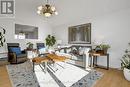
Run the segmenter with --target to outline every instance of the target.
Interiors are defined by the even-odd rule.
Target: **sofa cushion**
[[[84,49],[85,48],[81,47],[79,49],[79,55],[83,55],[84,53]]]
[[[10,49],[9,47],[10,51],[16,53],[16,55],[18,55],[22,53],[21,50],[21,48],[19,47],[10,47]]]
[[[65,53],[65,50],[64,49],[60,49],[60,53]]]
[[[67,49],[66,48],[66,53],[68,53],[68,54],[72,52],[71,49],[71,48]]]
[[[74,49],[74,51],[73,49],[71,53],[74,55],[79,55],[79,51]]]
[[[72,56],[72,55],[65,53],[58,53],[57,51],[56,55],[60,56],[64,56],[68,58],[71,58]]]

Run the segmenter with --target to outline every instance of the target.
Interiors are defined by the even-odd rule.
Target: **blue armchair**
[[[45,54],[45,47],[44,43],[36,43],[38,52],[38,56],[44,56]]]
[[[7,43],[8,53],[8,60],[11,64],[15,64],[25,62],[27,59],[27,55],[25,51],[21,51],[21,48],[19,47],[19,43]]]

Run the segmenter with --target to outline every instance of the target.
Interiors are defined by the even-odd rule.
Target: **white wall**
[[[26,48],[26,43],[29,41],[34,43],[39,42],[44,42],[45,40],[45,38],[47,35],[52,33],[52,29],[51,27],[43,17],[38,15],[36,12],[37,4],[34,5],[34,7],[29,3],[34,0],[15,0],[16,3],[14,4],[16,5],[15,8],[16,12],[15,10],[15,18],[0,18],[0,26],[4,27],[6,30],[6,36],[5,34],[6,39],[6,43],[13,43],[15,42],[20,43],[20,44],[23,50],[24,49]],[[26,25],[29,25],[38,27],[38,36],[39,36],[38,40],[32,40],[34,39],[30,40],[32,39],[28,40],[30,39],[24,40],[18,40],[14,39],[15,29],[15,23]],[[5,52],[3,51],[7,50],[6,45],[5,43],[5,46],[2,48],[0,48],[0,52]],[[35,48],[35,45],[34,46]]]
[[[68,27],[70,26],[82,24],[87,23],[92,23],[92,43],[93,41],[104,42],[110,44],[111,48],[109,49],[110,57],[110,67],[117,68],[121,67],[120,66],[120,58],[121,60],[123,53],[124,55],[124,51],[127,47],[127,43],[130,42],[129,38],[130,36],[130,9],[126,9],[121,11],[115,12],[105,15],[101,17],[96,18],[87,20],[88,19],[82,18],[78,18],[80,19],[73,22],[67,24],[56,26],[54,30],[53,29],[53,34],[55,35],[57,39],[59,39],[63,41],[63,43],[68,43]],[[99,64],[104,65],[106,65],[105,58],[100,58],[99,63]]]

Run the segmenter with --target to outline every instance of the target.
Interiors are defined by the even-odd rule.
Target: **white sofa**
[[[91,46],[75,46],[77,45],[69,47],[63,48],[62,48],[56,51],[57,56],[58,55],[65,56],[71,59],[66,62],[77,66],[79,66],[85,68],[89,67],[89,53],[88,53],[90,49],[91,51]]]

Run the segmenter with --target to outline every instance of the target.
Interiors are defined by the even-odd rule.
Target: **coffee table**
[[[44,63],[44,67],[45,73],[47,69],[46,66],[48,61],[49,61],[47,57],[36,57],[32,59],[33,65],[33,73],[35,70],[34,71],[35,64],[37,64],[43,69],[41,65],[39,65]]]
[[[64,62],[69,59],[70,58],[68,58],[64,56],[59,56],[55,54],[48,54],[47,56],[50,61],[49,60],[50,64],[48,64],[48,67],[54,72],[58,70],[58,68],[56,68],[56,64],[57,65],[59,66],[63,68],[65,67],[61,65],[56,62]],[[52,69],[55,68],[57,70]],[[53,64],[53,66],[50,65]]]
[[[55,62],[63,62],[67,60],[68,59],[70,59],[64,56],[59,56],[55,54],[49,54],[47,55],[48,59],[49,59]]]
[[[39,64],[40,67],[43,69],[41,65],[40,64],[43,64],[44,62],[44,69],[46,72],[47,68],[47,64],[49,68],[54,71],[50,66],[50,63],[54,65],[55,64],[57,63],[55,62],[64,62],[68,59],[70,59],[64,56],[59,56],[55,54],[48,54],[44,57],[36,57],[32,59],[33,65],[33,72],[34,70],[35,64]],[[64,68],[64,67],[58,64],[56,65],[58,65],[63,68]]]

